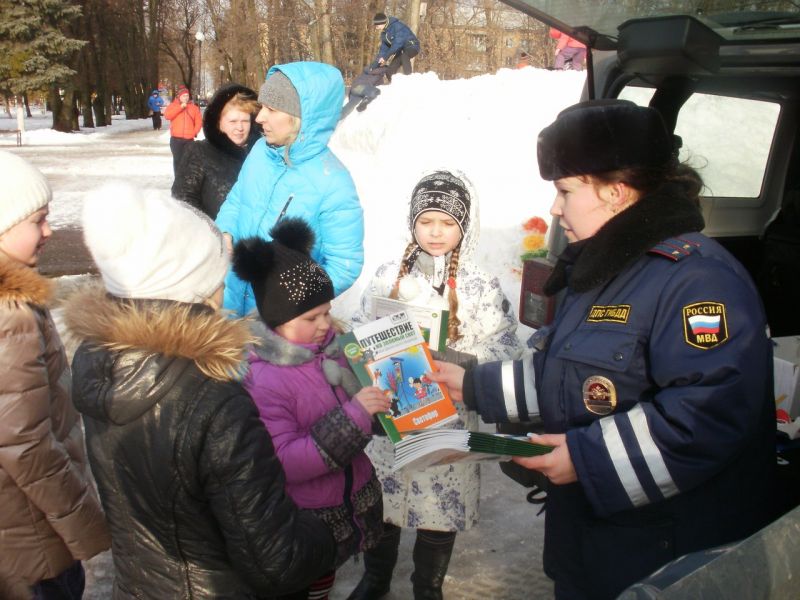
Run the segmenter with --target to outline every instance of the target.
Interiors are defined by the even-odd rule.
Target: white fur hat
[[[52,191],[43,174],[26,160],[8,151],[0,151],[0,229],[1,234],[23,221],[27,217],[47,205],[52,197]]]
[[[111,183],[91,192],[86,198],[83,209],[83,227],[85,241],[100,272],[108,292],[116,297],[131,298],[164,299],[191,303],[206,300],[220,287],[228,270],[229,258],[221,233],[209,218],[186,203],[171,198],[168,193],[155,191],[143,192],[123,183]]]

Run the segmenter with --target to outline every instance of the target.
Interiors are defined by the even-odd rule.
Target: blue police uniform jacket
[[[466,398],[488,422],[527,420],[540,416],[547,432],[564,433],[579,482],[549,487],[546,514],[544,570],[569,597],[610,598],[677,556],[745,538],[769,521],[771,476],[775,439],[771,348],[761,301],[745,269],[721,245],[697,232],[704,226],[697,205],[669,187],[636,203],[609,221],[588,241],[571,244],[548,281],[547,292],[568,288],[553,323],[534,334],[537,351],[525,361],[482,364],[465,377]]]
[[[264,138],[255,143],[243,164],[237,180],[220,208],[216,221],[220,230],[230,234],[234,241],[255,236],[271,241],[269,231],[281,217],[298,217],[306,221],[315,233],[315,242],[310,256],[323,267],[333,282],[335,294],[340,294],[351,286],[360,274],[363,264],[363,245],[364,229],[362,208],[350,173],[327,146],[341,113],[345,89],[341,73],[333,66],[313,62],[296,62],[269,69],[268,77],[278,69],[291,80],[299,96],[301,111],[301,127],[295,142],[290,145],[287,162],[284,147],[271,146]],[[250,313],[256,306],[251,286],[230,271],[225,281],[224,307],[240,316]]]
[[[377,58],[387,60],[392,56],[408,45],[415,45],[419,50],[419,40],[410,28],[406,24],[394,17],[389,17],[387,26],[381,31],[381,45]],[[373,64],[377,65],[377,60]]]

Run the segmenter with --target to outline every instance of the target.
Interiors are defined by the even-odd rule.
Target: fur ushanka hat
[[[314,243],[314,233],[306,222],[298,218],[287,218],[278,222],[269,232],[272,241],[254,237],[242,240],[234,247],[233,268],[238,277],[252,285],[258,312],[264,322],[273,329],[335,298],[333,284],[326,272],[309,255]]]
[[[675,150],[674,138],[668,131],[660,114],[656,109],[638,106],[631,101],[612,99],[586,101],[571,106],[560,112],[555,121],[539,133],[537,150],[540,175],[545,180],[555,180],[572,176],[598,174],[633,167],[663,167],[673,159]]]

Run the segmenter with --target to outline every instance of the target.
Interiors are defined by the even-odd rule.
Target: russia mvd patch
[[[724,304],[716,302],[700,302],[684,306],[682,310],[685,340],[691,346],[705,350],[713,348],[728,340],[728,331],[725,308]]]

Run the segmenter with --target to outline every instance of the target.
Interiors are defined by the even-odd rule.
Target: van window
[[[706,185],[705,196],[755,198],[760,194],[770,149],[781,107],[777,103],[696,93],[690,97],[680,111],[675,131],[684,141],[679,157],[698,170]],[[651,88],[626,87],[618,97],[646,106],[655,91]]]

